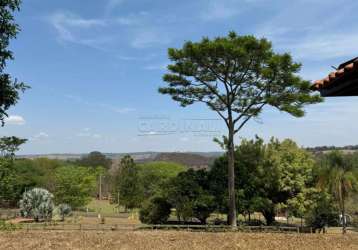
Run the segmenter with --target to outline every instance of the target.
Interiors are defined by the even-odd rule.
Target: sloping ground
[[[209,157],[191,153],[159,153],[154,159],[153,161],[164,161],[177,163],[194,169],[205,169],[209,167],[214,161],[216,157]]]
[[[342,235],[294,234],[276,234],[262,233],[258,234],[250,233],[202,233],[182,232],[166,231],[108,232],[58,232],[53,231],[49,232],[39,231],[33,232],[17,231],[15,232],[0,232],[0,249],[70,249],[159,249],[178,249],[182,250],[187,249],[232,249],[259,250],[266,249],[270,250],[287,249],[324,250],[327,249],[342,249],[349,250],[358,249],[358,236],[355,234]]]

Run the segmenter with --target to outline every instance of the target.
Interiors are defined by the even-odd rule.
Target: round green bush
[[[160,197],[156,197],[154,198],[153,198],[148,202],[144,204],[140,210],[139,215],[140,220],[142,223],[149,224],[162,224],[166,223],[170,215],[171,211],[171,206],[166,200],[166,199]]]

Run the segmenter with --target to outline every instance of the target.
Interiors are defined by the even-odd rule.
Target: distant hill
[[[339,147],[335,146],[325,146],[309,147],[305,149],[307,150],[314,153],[321,153],[328,152],[334,150],[345,151],[343,152],[351,153],[357,151],[358,151],[358,145],[350,145],[346,146]]]
[[[209,167],[219,155],[206,155],[191,153],[160,153],[155,157],[153,161],[165,161],[178,163],[193,169],[205,169]]]
[[[135,162],[140,163],[150,162],[157,161],[165,161],[178,163],[188,167],[196,169],[207,168],[215,159],[223,154],[222,152],[134,152],[132,153],[104,153],[107,157],[113,160],[113,165],[117,165],[122,157],[128,154],[133,158]],[[34,154],[32,155],[20,155],[16,158],[25,158],[29,159],[42,158],[56,159],[63,160],[75,160],[81,158],[87,154]]]

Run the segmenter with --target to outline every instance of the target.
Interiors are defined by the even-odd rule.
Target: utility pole
[[[100,174],[99,177],[99,200],[102,200],[102,174]]]

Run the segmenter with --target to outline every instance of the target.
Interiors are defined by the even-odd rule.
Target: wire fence
[[[29,231],[32,230],[49,230],[72,231],[89,231],[93,230],[100,231],[118,231],[125,230],[129,231],[140,230],[169,230],[192,231],[220,232],[234,231],[230,226],[214,225],[147,225],[125,224],[58,224],[40,224],[32,223],[26,224],[26,223],[22,225],[22,229]],[[246,232],[267,232],[290,233],[312,233],[315,231],[311,228],[307,227],[294,227],[272,226],[240,226],[235,229],[235,231]]]

